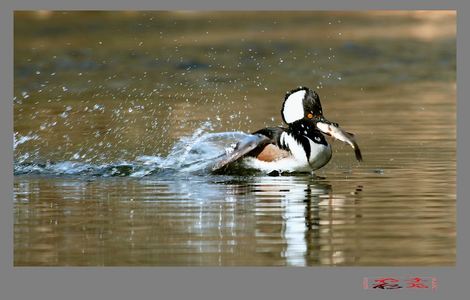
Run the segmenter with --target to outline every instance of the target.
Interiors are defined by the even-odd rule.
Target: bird
[[[239,141],[226,151],[225,155],[211,167],[213,172],[220,172],[227,169],[232,163],[241,161],[249,168],[260,170],[269,173],[277,173],[310,172],[320,169],[328,163],[332,156],[332,149],[324,135],[331,136],[351,145],[355,152],[356,159],[362,162],[362,154],[355,140],[354,134],[342,130],[337,123],[330,122],[324,117],[319,95],[313,90],[303,85],[286,93],[281,110],[282,120],[288,127],[266,127],[255,132]]]

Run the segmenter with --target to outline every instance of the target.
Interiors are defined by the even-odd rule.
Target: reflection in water
[[[321,179],[308,176],[256,177],[204,176],[176,176],[170,178],[148,177],[144,179],[122,178],[83,178],[19,177],[15,179],[15,265],[271,265],[311,266],[316,265],[418,265],[448,264],[453,262],[452,248],[455,238],[452,195],[445,197],[414,196],[415,200],[411,201],[403,195],[412,195],[414,183],[403,183],[401,188],[389,193],[387,197],[394,201],[383,201],[383,196],[377,197],[376,191],[383,190],[383,178],[370,179],[365,187],[355,180]]]
[[[273,195],[280,198],[279,203],[275,202],[280,209],[279,213],[282,223],[280,233],[285,245],[280,255],[285,259],[287,265],[302,266],[307,266],[307,257],[311,251],[315,251],[319,249],[318,244],[318,239],[307,241],[310,231],[318,231],[319,226],[311,226],[312,222],[311,217],[311,206],[313,202],[317,207],[322,195],[329,199],[331,192],[331,186],[326,183],[319,183],[308,180],[300,180],[295,177],[276,177],[278,178],[260,177],[256,182],[257,188],[254,194],[258,199],[267,199],[262,196]],[[266,206],[272,209],[273,204],[268,197],[268,203],[262,202],[257,204],[257,215],[262,216],[266,214]],[[266,224],[268,228],[271,221],[271,217],[260,217],[260,220],[267,219]],[[262,237],[264,233],[260,231],[259,233]],[[263,224],[261,220],[260,224]]]
[[[215,178],[208,179],[193,177],[169,181],[156,179],[136,180],[121,179],[117,180],[102,179],[93,181],[34,178],[16,180],[15,189],[16,215],[15,238],[15,264],[50,265],[263,265],[282,265],[305,266],[316,264],[344,264],[350,262],[349,254],[335,249],[344,243],[332,235],[335,226],[355,222],[355,216],[341,212],[343,204],[356,201],[354,192],[350,198],[333,194],[331,185],[324,181],[318,181],[309,177],[287,177]]]

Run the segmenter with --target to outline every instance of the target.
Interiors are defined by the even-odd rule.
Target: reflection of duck
[[[324,181],[319,181],[303,176],[283,176],[279,177],[261,177],[255,178],[256,189],[255,196],[277,195],[282,196],[284,205],[279,212],[282,219],[282,237],[284,243],[281,255],[286,265],[297,266],[349,264],[357,258],[353,252],[344,251],[346,242],[342,233],[344,226],[350,222],[355,222],[360,216],[360,209],[350,205],[359,203],[360,199],[361,186],[356,187],[354,192],[347,193],[346,195],[333,193],[332,185]],[[258,236],[267,236],[271,231],[272,224],[276,224],[273,220],[273,214],[266,214],[265,206],[272,200],[268,198],[264,202],[263,197],[258,197],[257,202],[261,202],[257,223]]]
[[[319,209],[310,209],[315,206],[324,199],[328,199],[332,198],[332,186],[325,182],[320,182],[304,177],[300,177],[283,176],[281,177],[269,177],[281,180],[271,180],[267,178],[271,185],[270,187],[271,193],[276,192],[283,196],[285,204],[281,213],[282,219],[282,238],[285,242],[282,253],[286,265],[295,266],[306,266],[310,264],[308,257],[316,254],[319,250],[320,238],[319,227],[320,220]],[[311,226],[317,222],[318,226]],[[270,186],[265,183],[264,186]]]
[[[287,93],[281,111],[282,118],[289,127],[270,127],[259,130],[239,142],[213,167],[213,171],[221,170],[230,164],[242,158],[249,167],[269,172],[305,172],[319,169],[328,163],[332,155],[331,147],[323,134],[330,135],[352,145],[354,149],[358,160],[362,159],[360,151],[353,139],[353,135],[341,130],[336,123],[332,123],[324,118],[319,96],[313,91],[306,87],[300,87]]]
[[[355,192],[333,193],[333,186],[327,181],[314,179],[310,176],[257,176],[235,177],[205,176],[179,180],[163,181],[156,184],[150,180],[146,185],[154,186],[155,190],[148,194],[149,200],[157,206],[158,225],[169,229],[162,236],[180,239],[188,256],[169,256],[179,264],[193,261],[200,263],[202,257],[206,257],[204,261],[210,265],[278,265],[301,266],[347,264],[356,258],[353,252],[344,250],[347,243],[344,239],[343,231],[346,225],[356,222],[360,215],[360,208],[355,205],[360,201],[359,190]],[[174,210],[183,218],[175,220]],[[155,194],[159,195],[158,201],[154,200]]]
[[[315,180],[308,176],[282,176],[278,177],[257,177],[253,178],[256,188],[254,192],[257,199],[257,206],[259,210],[257,221],[257,234],[262,237],[267,236],[272,236],[273,224],[278,224],[274,221],[277,216],[282,218],[281,234],[283,242],[281,252],[281,256],[285,265],[296,266],[327,265],[346,264],[355,258],[349,253],[344,251],[342,236],[335,236],[347,222],[354,222],[357,213],[356,209],[345,210],[351,203],[359,200],[356,193],[348,193],[355,196],[349,198],[344,195],[333,193],[332,185],[328,182]],[[271,207],[272,200],[271,195],[282,197],[282,209],[274,211],[270,213],[266,211],[266,206]],[[273,251],[280,251],[275,246],[271,245]],[[350,213],[354,214],[353,219]]]

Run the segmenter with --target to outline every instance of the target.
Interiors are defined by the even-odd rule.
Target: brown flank
[[[280,149],[280,148],[273,144],[269,144],[264,147],[264,149],[257,155],[257,159],[263,161],[270,162],[280,160],[280,159],[288,157],[290,155],[288,151]]]

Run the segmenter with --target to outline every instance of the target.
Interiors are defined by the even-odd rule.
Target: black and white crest
[[[312,115],[322,114],[322,109],[319,96],[312,90],[306,87],[300,87],[287,93],[282,107],[281,114],[283,119],[285,123],[290,124],[302,119],[309,113],[314,114]]]

